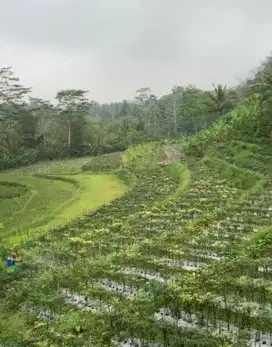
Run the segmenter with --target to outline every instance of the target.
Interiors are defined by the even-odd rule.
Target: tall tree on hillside
[[[135,99],[140,103],[143,104],[147,104],[149,101],[151,93],[151,89],[148,87],[142,87],[136,91],[136,95]]]
[[[261,117],[259,121],[259,127],[258,131],[261,133],[259,135],[272,138],[272,111],[271,113],[272,107],[272,67],[271,65],[271,70],[267,69],[263,71],[261,75],[258,83],[257,84],[253,86],[256,91],[256,88],[259,94],[260,92],[262,103],[262,110]]]
[[[214,90],[210,92],[207,93],[208,98],[207,99],[207,104],[211,109],[211,111],[215,111],[219,113],[220,117],[222,117],[223,113],[231,108],[233,102],[235,97],[235,93],[232,91],[228,89],[226,85],[224,86],[220,84],[217,85],[217,86],[213,84]]]
[[[193,85],[189,85],[185,87],[182,87],[179,100],[178,107],[178,131],[181,133],[190,133],[195,132],[206,126],[204,125],[210,122],[211,118],[213,118],[214,112],[210,112],[211,110],[211,106],[207,107],[206,102],[207,97],[205,93],[200,89]]]
[[[28,114],[28,110],[26,106],[26,97],[31,90],[31,88],[26,88],[22,86],[19,82],[19,78],[15,76],[13,72],[11,67],[5,67],[0,69],[0,138],[0,146],[2,150],[9,151],[16,151],[20,145],[19,136],[17,136],[17,125],[17,121]]]
[[[128,117],[130,112],[129,107],[129,102],[128,104],[127,100],[123,100],[122,107],[120,111],[120,112],[115,115],[116,118],[121,118]]]
[[[265,103],[269,103],[272,102],[272,56],[271,56],[266,59],[266,60],[262,65],[261,69],[257,72],[255,78],[254,82],[251,86],[252,91],[258,93],[262,95],[262,98]]]
[[[264,81],[264,76],[268,76],[272,74],[272,55],[270,54],[262,63],[260,67],[256,70],[252,78],[248,79],[244,84],[244,88],[247,92],[246,96],[248,96],[256,92],[261,94],[263,92],[263,88],[266,83]]]
[[[165,119],[165,108],[162,102],[153,94],[151,94],[149,98],[150,105],[149,110],[150,117],[152,120],[152,133],[154,138],[157,138],[159,131],[159,124],[160,124],[164,123]]]
[[[30,97],[29,107],[33,116],[37,119],[37,123],[36,144],[45,146],[47,142],[48,143],[54,143],[54,139],[60,134],[60,130],[56,129],[57,125],[56,108],[52,105],[50,101],[32,97]]]
[[[77,122],[77,125],[83,125],[83,120],[88,116],[90,107],[89,101],[86,95],[89,91],[81,90],[70,89],[66,90],[63,90],[57,93],[56,98],[58,101],[58,112],[60,117],[64,122],[67,126],[67,142],[69,150],[71,149],[72,125],[73,123]],[[78,121],[81,120],[81,122]]]
[[[19,82],[20,81],[18,77],[14,76],[14,74],[11,67],[5,67],[0,69],[0,120],[2,120],[11,117],[17,117],[22,106],[25,106],[26,102],[26,95],[31,92],[31,88],[27,88],[22,86]]]
[[[31,110],[27,106],[27,111],[18,118],[18,131],[20,134],[21,142],[23,147],[26,148],[35,148],[37,145],[37,136],[38,118],[35,114],[31,112]]]
[[[138,110],[138,116],[141,120],[145,119],[145,123],[146,123],[145,127],[148,133],[150,132],[150,128],[152,128],[152,117],[154,121],[154,96],[151,91],[152,90],[148,87],[142,87],[136,91],[136,94],[135,99]],[[153,131],[154,129],[154,123],[153,125]]]

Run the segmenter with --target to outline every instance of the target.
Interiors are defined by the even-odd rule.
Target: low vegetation
[[[82,173],[82,166],[87,164],[93,159],[90,157],[82,157],[84,158],[69,159],[63,160],[45,161],[30,165],[21,167],[14,170],[9,170],[8,173],[17,174],[27,174],[34,175],[32,174],[53,175],[73,175]]]
[[[80,173],[81,166],[91,159],[76,159],[69,161],[36,164],[17,171],[13,171],[8,173],[0,173],[0,201],[1,219],[3,223],[3,227],[0,234],[1,245],[15,244],[19,243],[29,238],[54,228],[70,221],[120,196],[125,193],[126,187],[115,175],[97,174]]]
[[[232,106],[228,114],[230,91],[217,86],[210,100],[221,116],[212,126],[186,138],[142,143],[128,148],[124,153],[70,161],[36,165],[0,175],[3,191],[1,199],[2,238],[0,251],[3,258],[15,249],[23,260],[17,271],[11,273],[0,269],[0,345],[7,347],[143,346],[158,347],[255,347],[272,345],[272,263],[271,250],[272,192],[272,162],[271,125],[272,84],[263,89],[263,80],[259,74],[254,82],[254,93],[248,92],[245,99]],[[35,232],[28,234],[22,230],[11,229],[15,223]],[[5,247],[5,240],[12,241],[13,247]],[[82,215],[68,223],[68,219],[76,216]],[[42,223],[42,233],[36,232]]]
[[[171,346],[177,346],[180,340],[185,341],[185,346],[193,346],[196,342],[206,346],[245,346],[249,344],[271,343],[271,287],[270,229],[263,229],[258,238],[256,233],[261,226],[270,226],[272,215],[272,196],[271,177],[262,171],[250,171],[241,163],[233,175],[228,173],[224,178],[224,171],[218,163],[226,149],[239,155],[238,148],[244,148],[242,143],[234,142],[231,147],[218,146],[217,155],[193,160],[188,158],[187,165],[173,161],[168,165],[161,165],[159,160],[151,165],[141,165],[154,153],[160,153],[165,144],[151,144],[132,148],[124,155],[124,169],[131,173],[128,180],[131,184],[127,194],[65,226],[55,229],[35,240],[29,240],[21,250],[25,260],[15,278],[2,276],[2,287],[5,293],[5,301],[0,302],[3,312],[9,312],[5,319],[13,320],[20,306],[20,331],[3,330],[0,335],[2,341],[11,341],[15,344],[31,342],[33,346],[48,345],[56,346],[125,344],[162,343]],[[264,148],[247,142],[246,148],[257,154],[257,147],[263,154]],[[21,287],[19,293],[8,287],[11,280],[16,280]],[[234,165],[224,160],[225,170]],[[79,177],[68,175],[69,179]]]
[[[97,156],[92,158],[82,166],[83,171],[100,172],[110,172],[116,170],[121,166],[122,162],[122,158],[121,153],[113,153],[115,154]]]

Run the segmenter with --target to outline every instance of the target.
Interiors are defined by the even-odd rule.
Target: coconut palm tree
[[[224,111],[228,110],[232,107],[235,97],[235,92],[232,90],[227,89],[226,85],[224,86],[220,84],[217,85],[217,86],[213,84],[214,90],[210,92],[207,93],[208,98],[207,99],[207,106],[211,108],[211,110],[218,112],[221,118],[224,112]]]

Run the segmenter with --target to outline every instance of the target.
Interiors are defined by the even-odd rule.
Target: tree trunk
[[[71,143],[71,122],[69,119],[68,124],[68,151],[69,153],[68,154],[70,160],[71,149],[70,151]]]
[[[68,121],[68,146],[69,150],[71,146],[71,123],[72,122]]]
[[[177,118],[176,107],[176,103],[175,101],[173,105],[174,117],[174,136],[176,139],[177,131]]]
[[[155,114],[154,115],[154,122],[153,135],[155,139],[157,134],[156,128],[157,130],[157,118]]]

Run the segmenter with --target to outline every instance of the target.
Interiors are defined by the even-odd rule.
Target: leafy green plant
[[[259,94],[254,94],[245,101],[239,104],[225,117],[214,123],[210,128],[200,131],[195,135],[184,140],[182,144],[183,151],[188,154],[199,156],[203,156],[207,149],[220,142],[224,142],[236,139],[242,140],[245,138],[256,135],[259,121],[262,116],[261,111],[261,100]]]
[[[147,167],[151,167],[158,163],[160,159],[160,151],[161,147],[159,143],[153,142],[151,143],[147,143],[139,145],[132,147],[127,150],[126,151],[122,157],[123,165],[126,167],[133,169],[143,168]]]
[[[4,153],[0,154],[0,171],[3,170],[11,169],[19,167],[28,165],[36,162],[38,158],[38,154],[37,150],[23,150],[17,153]]]

